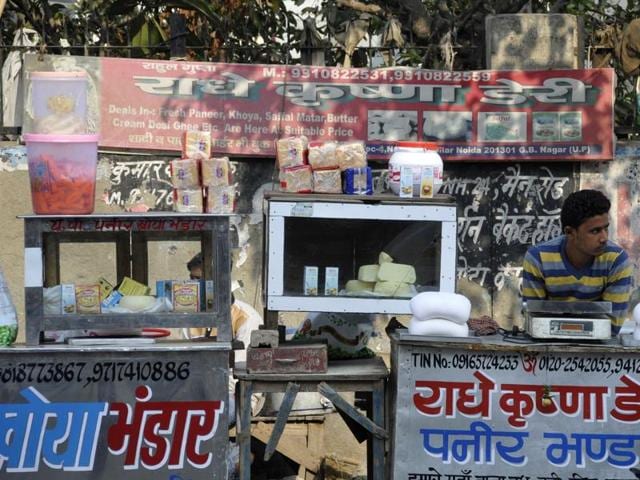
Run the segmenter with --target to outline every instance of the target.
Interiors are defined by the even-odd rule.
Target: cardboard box
[[[304,295],[314,296],[318,296],[318,267],[314,266],[305,266],[304,275]]]
[[[176,312],[187,312],[194,313],[200,311],[200,280],[187,280],[185,281],[173,281],[172,288],[173,310]]]
[[[75,285],[71,284],[61,284],[61,314],[76,314],[76,298]]]
[[[123,296],[119,291],[113,290],[108,296],[103,298],[101,302],[101,309],[107,309],[117,306]]]
[[[339,274],[339,267],[325,267],[325,279],[324,296],[338,296]]]
[[[257,372],[270,373],[323,373],[327,371],[328,365],[328,349],[326,344],[311,344],[303,345],[279,346],[275,348],[248,348],[246,366],[249,373]]]
[[[79,314],[86,314],[99,313],[101,312],[100,301],[100,284],[93,284],[91,285],[75,285],[76,312]]]
[[[433,198],[434,192],[434,171],[433,167],[423,167],[421,173],[420,196],[422,198]]]
[[[409,166],[402,166],[400,170],[400,185],[399,196],[403,198],[409,198],[413,197],[413,189],[414,185],[413,178],[413,168]]]
[[[214,299],[213,280],[192,280],[200,282],[199,297],[199,311],[214,311]],[[156,283],[156,297],[161,298],[168,298],[170,303],[173,305],[173,283],[181,283],[181,281],[173,280],[158,280]]]

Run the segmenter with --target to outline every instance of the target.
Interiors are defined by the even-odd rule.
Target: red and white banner
[[[281,137],[305,135],[311,140],[364,140],[370,158],[388,159],[396,141],[435,141],[444,160],[607,160],[612,159],[614,145],[613,124],[614,74],[612,69],[449,72],[401,68],[375,69],[351,69],[324,67],[155,61],[136,59],[101,58],[100,134],[102,147],[153,150],[180,150],[183,131],[198,130],[211,132],[214,152],[242,156],[275,156],[274,140]]]

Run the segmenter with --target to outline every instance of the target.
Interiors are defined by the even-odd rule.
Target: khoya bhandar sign
[[[0,352],[0,478],[21,480],[102,479],[168,480],[227,479],[228,417],[228,347],[203,344],[186,348],[153,346],[124,349],[116,347],[91,347],[93,351],[61,345],[49,347],[17,347]]]

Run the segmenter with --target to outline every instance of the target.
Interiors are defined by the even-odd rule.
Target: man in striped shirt
[[[612,303],[612,332],[617,335],[626,317],[632,284],[632,269],[626,253],[621,247],[608,240],[609,214],[610,202],[604,194],[595,190],[582,190],[570,194],[563,204],[561,212],[561,223],[564,234],[556,238],[529,248],[524,258],[522,291],[524,300],[533,299],[541,299],[561,301],[608,301]]]

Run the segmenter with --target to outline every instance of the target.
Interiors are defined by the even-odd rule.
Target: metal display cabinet
[[[24,216],[25,228],[25,287],[26,343],[34,346],[41,342],[42,333],[47,330],[93,329],[157,327],[173,328],[180,327],[217,327],[217,340],[230,343],[232,337],[230,317],[231,294],[230,289],[230,254],[229,217],[220,215],[167,213],[156,213],[108,215],[42,215]],[[116,267],[118,282],[126,275],[144,284],[148,284],[148,242],[156,240],[200,240],[204,261],[204,278],[214,280],[213,311],[195,313],[111,314],[76,314],[44,315],[43,302],[43,287],[50,287],[60,283],[60,243],[113,242],[116,248]]]
[[[305,311],[410,314],[408,296],[399,297],[345,294],[344,287],[348,280],[357,279],[359,266],[378,263],[379,252],[384,251],[394,257],[394,262],[414,265],[416,272],[415,291],[437,291],[454,292],[456,276],[456,231],[457,225],[456,202],[451,196],[438,195],[432,199],[406,199],[391,195],[366,196],[346,195],[298,195],[270,192],[265,195],[265,299],[266,311]],[[318,296],[304,295],[304,272],[306,266],[318,266]],[[324,295],[324,267],[339,267],[338,295]]]

